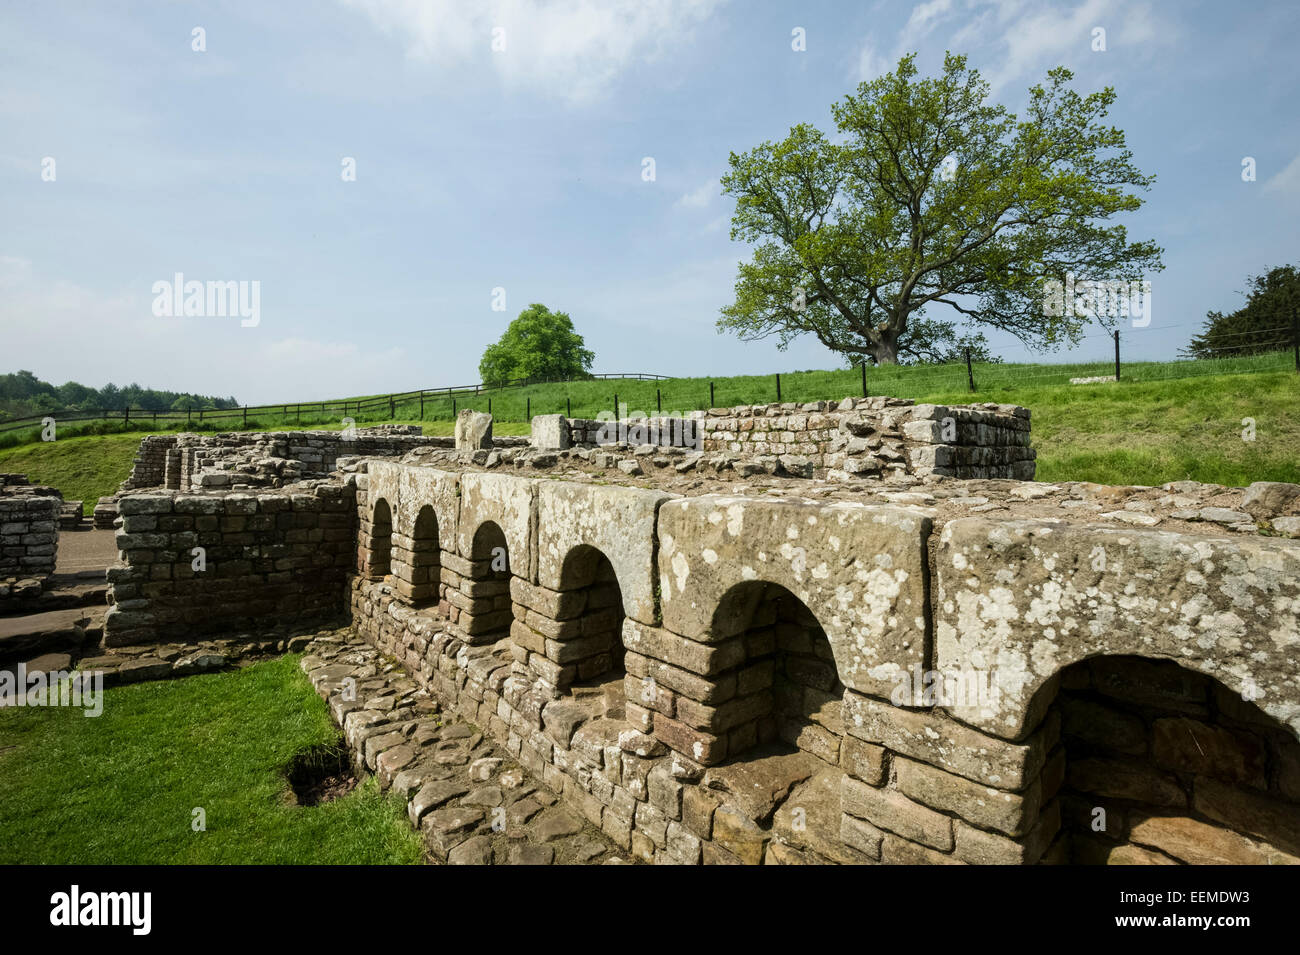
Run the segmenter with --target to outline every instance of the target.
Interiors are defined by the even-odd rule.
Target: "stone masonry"
[[[221,579],[179,572],[192,529],[172,520],[222,501],[210,533],[248,534],[221,519],[274,512],[276,531],[219,540],[237,566],[234,601],[276,619],[286,612],[349,611],[355,631],[440,702],[483,733],[633,859],[664,864],[1300,862],[1300,506],[1300,487],[1261,483],[1244,490],[1179,482],[1155,489],[954,478],[912,458],[915,451],[943,447],[1003,447],[975,412],[1026,422],[1027,414],[884,404],[873,427],[883,446],[886,414],[903,440],[905,466],[859,480],[784,478],[780,470],[728,474],[675,454],[646,472],[616,467],[572,433],[570,449],[420,449],[400,459],[344,459],[329,480],[252,493],[145,494],[122,499],[126,565],[113,585],[132,640],[188,623],[182,610]],[[305,550],[280,569],[275,555],[289,529],[307,531],[313,555],[324,548],[318,514],[345,516],[328,546],[330,573],[314,570]],[[929,441],[947,417],[958,427],[956,444]],[[330,507],[296,509],[309,494]],[[169,528],[131,524],[154,515]]]
[[[59,517],[63,502],[60,493],[54,488],[30,484],[24,475],[0,473],[0,600],[39,592],[42,581],[54,572],[57,554]]]

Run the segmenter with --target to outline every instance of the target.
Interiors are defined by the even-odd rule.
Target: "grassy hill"
[[[1280,354],[1210,362],[1135,363],[1123,365],[1121,381],[1071,386],[1069,378],[1113,374],[1113,365],[1098,363],[1063,365],[975,365],[975,392],[970,392],[965,366],[869,369],[868,392],[940,403],[1011,402],[1031,408],[1039,480],[1153,485],[1181,479],[1236,485],[1262,480],[1300,482],[1300,379],[1290,368],[1290,355]],[[776,375],[712,379],[700,378],[658,381],[612,380],[559,383],[485,392],[474,398],[457,397],[456,408],[492,409],[498,434],[527,433],[526,414],[561,413],[593,417],[612,410],[615,393],[622,413],[685,413],[699,408],[776,401]],[[84,433],[120,431],[120,422],[93,422],[89,428],[63,424],[57,442],[41,443],[34,432],[2,435],[13,447],[0,447],[0,470],[17,471],[88,501],[113,492],[128,472],[141,433],[188,429],[183,420],[171,423],[132,422],[132,433]],[[860,370],[790,372],[780,376],[782,401],[834,399],[862,393]],[[394,414],[354,415],[358,424],[385,421],[423,424],[427,433],[451,433],[453,403],[447,398],[425,398],[425,418],[420,421],[418,400],[396,404]],[[341,413],[284,413],[251,413],[247,428],[342,428]],[[243,417],[205,423],[205,430],[243,429]],[[1242,440],[1243,418],[1255,422],[1255,441]]]

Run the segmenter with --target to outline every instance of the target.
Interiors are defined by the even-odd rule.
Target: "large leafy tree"
[[[1049,72],[1045,83],[1032,87],[1024,119],[989,101],[989,86],[961,55],[947,54],[940,77],[918,79],[913,55],[905,56],[894,71],[864,84],[831,109],[839,134],[834,141],[807,123],[794,126],[786,139],[730,156],[730,170],[722,179],[723,192],[736,198],[731,238],[755,243],[751,261],[740,264],[733,305],[724,308],[718,326],[748,341],[775,336],[779,347],[806,333],[853,361],[895,362],[949,360],[962,344],[982,346],[982,328],[1002,328],[1032,347],[1047,349],[1078,340],[1091,317],[1085,310],[1044,308],[1044,282],[1054,279],[1133,281],[1160,267],[1160,249],[1150,241],[1129,242],[1124,227],[1107,220],[1141,206],[1138,194],[1155,180],[1135,169],[1122,131],[1103,122],[1116,95],[1110,87],[1083,97],[1068,87],[1074,75],[1062,66]],[[955,322],[921,316],[929,306],[946,306],[970,329],[963,340]],[[1114,317],[1094,316],[1110,326]]]
[[[510,324],[499,341],[485,349],[479,369],[483,383],[498,385],[512,379],[568,379],[588,375],[595,354],[584,347],[583,338],[576,332],[570,316],[563,312],[551,312],[545,305],[534,303],[524,310]]]
[[[1210,311],[1201,333],[1193,338],[1183,353],[1196,358],[1212,358],[1254,354],[1286,348],[1292,344],[1293,326],[1300,311],[1300,269],[1292,265],[1274,267],[1263,275],[1249,277],[1245,306],[1230,313]]]

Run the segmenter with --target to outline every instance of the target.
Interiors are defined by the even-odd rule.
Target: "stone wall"
[[[20,474],[0,473],[0,598],[15,596],[31,588],[18,586],[19,581],[40,581],[54,573],[57,554],[59,517],[63,501],[55,488],[30,484],[25,476]]]
[[[340,457],[358,455],[373,457],[398,456],[420,448],[451,448],[452,438],[422,435],[420,426],[382,425],[354,430],[354,437],[345,438],[341,431],[237,432],[210,434],[149,435],[143,438],[129,477],[122,483],[120,493],[153,488],[169,489],[279,487],[297,481],[324,477],[336,468]]]
[[[694,413],[688,418],[649,418],[624,421],[567,419],[568,435],[544,445],[555,449],[604,447],[609,445],[683,447],[698,451],[736,455],[748,461],[772,461],[769,471],[804,477],[884,477],[934,474],[964,478],[1006,478],[1031,481],[1035,470],[1035,452],[1030,446],[1030,411],[1014,405],[984,404],[965,406],[918,405],[909,400],[878,396],[865,398],[716,408]]]
[[[235,631],[350,611],[355,629],[635,857],[661,863],[1300,862],[1300,540],[1300,499],[1300,486],[1260,483],[1245,490],[1177,483],[1146,489],[906,475],[891,481],[836,482],[753,476],[733,485],[675,467],[663,487],[644,486],[652,476],[582,470],[584,449],[551,453],[550,475],[534,455],[525,474],[491,470],[494,451],[421,449],[404,459],[346,459],[331,480],[251,493],[154,492],[122,499],[124,569],[114,570],[109,642],[136,642],[205,629]],[[946,416],[982,448],[999,446],[986,421],[933,407],[900,405],[894,426],[915,451]],[[209,546],[207,571],[193,572],[190,547]]]
[[[167,483],[167,465],[170,457],[173,462],[178,439],[178,435],[148,435],[143,437],[134,460],[131,473],[121,484],[119,493],[124,493],[134,490],[179,485]]]
[[[111,608],[105,622],[105,645],[118,646],[190,638],[197,634],[247,631],[255,633],[285,624],[304,624],[337,617],[343,609],[346,583],[356,552],[355,502],[353,488],[338,483],[307,482],[281,490],[265,490],[258,493],[157,491],[129,495],[119,502],[122,525],[116,537],[123,565],[108,569]]]
[[[483,730],[620,845],[645,861],[680,863],[947,863],[1300,861],[1300,805],[1296,803],[1300,723],[1300,663],[1285,651],[1299,641],[1300,544],[1252,535],[1220,536],[988,516],[941,521],[938,508],[766,495],[678,496],[650,490],[371,462],[354,478],[363,534],[350,604],[357,629]],[[621,620],[621,647],[608,633]],[[491,554],[505,560],[491,577]]]

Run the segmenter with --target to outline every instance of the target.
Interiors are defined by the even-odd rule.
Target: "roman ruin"
[[[324,433],[150,437],[117,504],[120,564],[112,569],[99,668],[123,653],[137,672],[153,646],[208,635],[260,640],[273,628],[344,628],[322,643],[299,637],[305,667],[363,764],[410,800],[411,820],[436,837],[445,860],[489,829],[489,816],[433,807],[439,778],[416,698],[468,724],[630,859],[662,864],[1157,863],[1297,863],[1300,845],[1300,486],[1262,483],[1243,489],[1176,481],[1158,488],[1034,482],[1029,411],[1009,406],[946,407],[875,398],[709,410],[662,428],[551,417],[535,421],[531,439],[492,437],[490,420],[464,418],[453,440],[379,431],[349,444]]]

